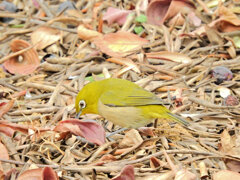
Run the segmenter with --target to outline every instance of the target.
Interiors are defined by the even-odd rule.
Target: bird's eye
[[[84,100],[80,100],[79,103],[79,107],[82,109],[86,107],[86,102]]]

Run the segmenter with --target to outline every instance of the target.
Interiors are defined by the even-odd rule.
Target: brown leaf
[[[162,51],[160,52],[158,52],[146,53],[147,58],[153,58],[158,59],[167,60],[179,63],[191,63],[192,61],[192,59],[186,55],[184,54],[174,52]]]
[[[54,28],[43,26],[34,31],[31,35],[31,40],[33,44],[37,44],[36,48],[40,50],[45,48],[50,45],[55,43],[56,41],[60,40],[61,36],[61,34],[59,30]]]
[[[0,159],[4,159],[9,160],[9,156],[8,151],[4,144],[3,145],[0,141]],[[0,178],[1,176],[1,170],[3,173],[3,167],[2,169],[1,160],[0,162]]]
[[[222,170],[218,172],[213,174],[213,180],[231,180],[229,179],[233,180],[237,180],[240,179],[240,173],[235,172],[227,170]]]
[[[79,25],[77,29],[78,35],[79,38],[85,40],[92,40],[96,38],[101,38],[103,35],[100,33],[96,31],[92,30],[90,30],[86,28],[82,25]]]
[[[127,18],[127,16],[133,11],[127,10],[119,9],[111,7],[110,6],[107,10],[107,11],[103,16],[103,20],[108,22],[108,25],[110,25],[114,23],[115,22],[119,24],[119,25],[123,25],[125,22]]]
[[[25,125],[21,124],[11,123],[10,122],[1,120],[0,123],[0,132],[1,132],[7,135],[8,136],[12,137],[15,131],[19,131],[25,134],[29,134],[29,131],[30,129],[33,130],[38,133],[39,132],[48,131],[51,129],[43,128],[36,127],[29,125]]]
[[[120,174],[117,176],[111,179],[114,180],[134,180],[135,178],[134,171],[134,167],[131,165],[126,165],[122,170]]]
[[[154,168],[159,168],[157,167],[161,166],[162,162],[158,159],[155,157],[151,157],[150,160],[150,167],[156,169]]]
[[[148,22],[152,24],[159,25],[163,24],[166,20],[170,19],[179,13],[189,13],[194,11],[195,7],[193,3],[191,1],[187,0],[152,0],[149,4],[147,10],[147,16]]]
[[[125,135],[123,139],[119,144],[120,147],[127,147],[141,144],[143,141],[143,140],[138,131],[134,129],[132,129],[128,131]]]
[[[221,135],[221,143],[219,149],[222,152],[228,155],[237,156],[239,156],[240,152],[240,146],[238,138],[239,140],[239,134],[233,135],[235,136],[230,136],[227,130],[224,130]],[[231,170],[233,171],[240,172],[240,163],[237,161],[230,159],[225,159],[226,166]]]
[[[40,63],[40,59],[39,61],[38,55],[35,49],[33,48],[32,48],[19,55],[20,56],[15,56],[9,59],[3,63],[4,68],[5,68],[11,73],[16,74],[20,74],[25,75],[33,73],[39,65]],[[16,52],[27,48],[31,46],[29,43],[23,40],[18,39],[14,39],[10,44],[11,50],[14,52]]]
[[[57,180],[59,179],[56,173],[53,169],[49,167],[44,167],[46,168],[41,168],[28,170],[24,171],[17,179],[18,180],[46,180],[44,179],[49,180]]]
[[[153,127],[142,127],[138,128],[138,131],[144,135],[147,136],[155,136],[154,129]]]
[[[95,122],[85,121],[81,121],[78,119],[68,119],[70,120],[65,120],[58,123],[58,124],[54,129],[54,131],[61,132],[69,132],[74,134],[85,138],[90,142],[100,145],[101,145],[105,143],[105,132],[102,126],[101,126]]]
[[[240,20],[237,15],[236,15],[231,11],[227,8],[222,5],[221,4],[217,10],[217,14],[219,17],[219,18],[215,20],[208,24],[209,27],[215,28],[222,32],[230,32],[240,30]],[[205,26],[202,26],[200,27],[191,33],[189,34],[192,35],[204,35],[206,32]]]
[[[149,42],[148,41],[148,40],[142,38],[132,33],[121,31],[119,31],[115,33],[111,33],[107,34],[100,38],[96,38],[94,41],[94,43],[102,52],[114,57],[123,57],[132,53],[137,50],[141,48],[141,46]]]
[[[9,102],[3,104],[2,102],[0,105],[0,118],[6,113],[13,107],[15,101],[14,100],[10,100]]]

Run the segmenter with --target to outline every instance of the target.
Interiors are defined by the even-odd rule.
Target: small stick
[[[90,159],[89,157],[88,163],[93,162],[99,154],[101,154],[102,151],[113,144],[114,143],[116,142],[109,142],[107,143],[106,143],[101,146],[96,150],[98,151],[95,151],[91,157]]]
[[[239,108],[239,106],[221,106],[213,104],[208,101],[204,100],[194,97],[191,96],[187,98],[189,99],[189,100],[193,102],[203,106],[205,107],[217,109],[232,109]]]
[[[25,84],[24,82],[24,86],[34,88],[41,90],[50,91],[50,92],[54,92],[55,88],[55,87],[48,85],[41,84],[35,83],[26,82]],[[61,92],[63,89],[60,90],[60,91]]]
[[[26,114],[41,113],[46,113],[57,112],[55,111],[59,110],[59,108],[54,106],[52,107],[42,108],[38,109],[24,110],[17,110],[13,112],[7,114],[14,115],[19,115]]]
[[[53,92],[47,104],[47,105],[52,106],[54,102],[55,102],[57,97],[59,94],[60,89],[62,84],[62,81],[60,81]]]
[[[204,162],[205,161],[201,161],[198,165],[199,167],[200,175],[201,179],[206,179],[208,176],[208,171]]]
[[[146,161],[152,158],[153,157],[158,157],[163,155],[163,152],[161,151],[156,153],[155,153],[144,157],[136,160],[130,160],[132,161],[126,160],[124,160],[116,162],[111,162],[104,165],[112,165],[116,163],[119,165],[123,165],[134,164]],[[203,151],[195,150],[166,150],[166,153],[169,154],[191,154],[200,155],[211,156],[218,157],[222,158],[224,156],[217,155],[217,156],[213,153]]]

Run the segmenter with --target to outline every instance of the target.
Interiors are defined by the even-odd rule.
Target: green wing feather
[[[105,92],[101,95],[100,99],[102,103],[108,106],[117,107],[124,107],[135,106],[154,105],[165,105],[169,104],[165,102],[160,99],[153,94],[141,88],[133,88],[135,89],[125,91],[123,90],[115,91],[117,90],[112,90]]]

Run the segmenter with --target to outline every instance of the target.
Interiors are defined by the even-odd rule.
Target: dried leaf
[[[58,123],[58,124],[54,129],[54,131],[61,132],[69,132],[74,134],[85,138],[90,142],[100,145],[104,144],[105,142],[105,132],[102,126],[101,126],[95,122],[85,121],[81,121],[77,119],[68,119],[70,120],[65,120]]]
[[[146,53],[147,58],[153,58],[158,59],[167,60],[179,63],[191,63],[192,61],[192,59],[186,55],[184,54],[174,52],[162,51],[160,52]]]
[[[6,113],[13,107],[15,101],[13,100],[8,101],[10,102],[5,103],[1,103],[0,106],[0,118]]]
[[[86,28],[82,25],[79,25],[77,29],[78,35],[79,38],[85,40],[92,40],[96,38],[99,38],[103,36],[102,34],[96,31],[92,30],[90,30]]]
[[[46,168],[41,168],[28,170],[24,171],[17,179],[18,180],[42,180],[46,179],[51,180],[57,180],[59,179],[56,173],[53,169],[49,167],[44,167]]]
[[[3,145],[0,141],[0,159],[4,159],[9,160],[9,156],[8,151],[4,144]],[[4,171],[1,164],[1,160],[0,162],[0,172],[2,171]],[[0,173],[0,177],[1,177],[1,173]]]
[[[213,174],[213,180],[225,180],[229,179],[234,180],[240,179],[240,173],[235,172],[227,170],[222,170],[218,172]]]
[[[138,131],[143,134],[147,136],[155,136],[154,129],[153,127],[142,127],[138,128]]]
[[[224,130],[221,135],[221,143],[219,149],[222,153],[224,153],[228,155],[237,156],[239,156],[240,152],[240,143],[239,138],[240,138],[239,134],[233,135],[235,136],[230,136],[227,130]],[[225,159],[227,167],[231,170],[238,172],[239,172],[240,167],[240,163],[237,161],[229,159]]]
[[[150,167],[155,169],[156,168],[160,167],[163,162],[158,159],[155,157],[151,157],[150,160]]]
[[[4,67],[5,68],[11,73],[16,74],[20,74],[25,75],[33,73],[36,70],[40,63],[37,52],[36,51],[33,47],[32,49],[30,49],[21,54],[21,55],[13,57],[3,63]],[[23,40],[17,39],[11,41],[10,46],[12,51],[15,52],[22,50],[31,46],[28,42],[27,42]]]
[[[126,165],[122,170],[120,174],[117,176],[111,179],[114,180],[135,180],[134,169],[135,168],[131,165]]]
[[[179,170],[176,174],[174,180],[197,180],[197,176],[189,171],[185,169],[181,169],[183,170]]]
[[[21,124],[11,123],[10,122],[1,120],[0,123],[0,132],[1,132],[7,135],[8,136],[12,137],[15,131],[19,131],[25,134],[28,134],[33,135],[30,131],[30,130],[36,132],[40,132],[49,131],[50,129],[45,128],[35,127],[31,125],[25,125]]]
[[[127,32],[121,31],[119,31],[115,33],[110,33],[105,35],[101,38],[98,38],[94,40],[95,45],[103,52],[111,56],[116,57],[123,57],[132,53],[137,50],[141,48],[141,46],[149,42],[148,41],[148,40],[141,38],[138,36],[134,34]]]
[[[147,16],[148,22],[155,25],[159,25],[163,24],[166,20],[170,19],[176,15],[180,13],[187,14],[194,11],[195,7],[193,3],[191,1],[187,0],[168,0],[170,1],[162,0],[152,0],[149,4],[147,10]]]
[[[31,35],[31,40],[33,44],[37,44],[36,48],[40,50],[46,48],[48,46],[53,44],[59,40],[60,40],[61,36],[61,32],[57,29],[49,27],[42,26],[34,31]]]
[[[138,131],[134,129],[132,129],[126,133],[123,139],[120,143],[120,145],[119,143],[120,147],[127,147],[141,144],[143,141],[143,140]]]
[[[115,22],[119,24],[119,25],[123,25],[125,22],[127,18],[127,16],[133,11],[127,10],[125,10],[121,9],[123,10],[116,8],[110,7],[106,10],[108,11],[103,15],[103,20],[108,22],[108,25],[110,25],[114,23]]]

